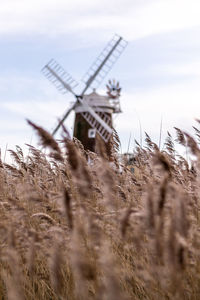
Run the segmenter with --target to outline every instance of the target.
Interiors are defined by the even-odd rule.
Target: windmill
[[[113,132],[112,125],[112,114],[121,112],[119,103],[120,89],[119,84],[114,81],[109,81],[107,88],[107,96],[103,96],[96,93],[96,88],[98,87],[126,47],[127,43],[123,38],[117,35],[115,35],[100,54],[84,76],[82,80],[84,82],[85,86],[83,90],[80,94],[76,94],[74,90],[78,83],[53,59],[43,67],[42,72],[56,87],[61,92],[64,94],[68,92],[72,93],[75,97],[75,101],[71,107],[66,112],[52,133],[54,136],[72,111],[74,110],[75,112],[74,130],[73,135],[80,140],[85,148],[95,152],[97,141],[99,138],[105,143],[106,149],[109,149],[109,142]],[[90,88],[94,88],[91,94],[86,94],[86,91]]]

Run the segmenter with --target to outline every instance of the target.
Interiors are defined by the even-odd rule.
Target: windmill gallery
[[[127,45],[127,43],[122,37],[115,35],[103,50],[89,69],[83,78],[85,85],[84,89],[80,94],[76,94],[74,90],[78,83],[53,59],[47,64],[46,64],[42,70],[43,74],[55,85],[58,90],[64,94],[68,92],[72,93],[75,97],[76,100],[70,108],[66,112],[52,133],[54,136],[56,133],[72,111],[75,110],[75,116],[73,136],[80,140],[85,149],[96,152],[97,142],[99,138],[105,145],[105,149],[109,150],[109,142],[112,135],[113,129],[112,115],[121,112],[119,100],[120,94],[120,90],[119,83],[117,82],[109,80],[107,87],[107,96],[99,95],[96,91],[96,89],[106,76],[123,51]],[[86,92],[90,88],[94,89],[87,95]]]

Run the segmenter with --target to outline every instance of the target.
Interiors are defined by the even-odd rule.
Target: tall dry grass
[[[119,162],[117,152],[119,141],[116,133],[113,141],[112,162],[108,161],[104,155],[98,156],[93,153],[86,152],[77,140],[70,140],[65,128],[62,143],[58,144],[45,130],[29,121],[39,136],[41,145],[48,148],[48,155],[29,144],[29,155],[25,158],[20,147],[10,151],[13,161],[13,166],[0,161],[0,298],[12,300],[79,299],[113,300],[134,299],[200,299],[200,158],[199,141],[200,131],[195,127],[195,138],[176,128],[177,138],[174,142],[169,132],[162,152],[146,133],[146,145],[142,149],[138,143],[135,152],[135,173],[131,173],[125,162]],[[193,160],[190,164],[185,158],[177,154],[174,146],[175,142],[182,144],[192,154]]]

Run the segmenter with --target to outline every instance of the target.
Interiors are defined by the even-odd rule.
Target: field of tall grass
[[[148,300],[165,299],[200,299],[200,131],[194,127],[194,137],[176,128],[177,138],[174,142],[169,132],[162,152],[146,133],[146,144],[142,148],[138,143],[134,153],[134,161],[135,173],[131,172],[127,162],[119,160],[117,151],[119,142],[117,135],[113,136],[112,157],[107,159],[103,146],[99,144],[100,155],[86,152],[78,140],[71,140],[63,127],[63,139],[58,143],[45,130],[29,121],[29,123],[37,133],[41,145],[39,149],[29,145],[29,154],[25,158],[20,147],[9,151],[13,159],[13,165],[0,161],[0,299],[19,300],[23,299],[38,300],[62,299],[73,300],[107,300],[144,299]],[[188,160],[177,154],[174,143],[180,143],[187,150]]]

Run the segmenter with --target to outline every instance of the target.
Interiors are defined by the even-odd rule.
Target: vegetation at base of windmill
[[[33,300],[62,299],[123,299],[198,299],[200,293],[199,282],[200,255],[199,257],[200,237],[199,170],[198,125],[195,130],[196,138],[176,128],[177,137],[174,141],[169,133],[162,152],[146,133],[146,144],[143,148],[138,144],[134,152],[134,164],[141,174],[132,173],[122,161],[119,169],[117,163],[108,161],[106,155],[99,157],[94,153],[86,152],[77,140],[71,140],[65,130],[61,144],[56,144],[49,135],[38,126],[31,123],[39,135],[42,145],[47,145],[50,151],[48,155],[29,144],[29,155],[25,158],[20,147],[10,151],[14,165],[5,164],[1,161],[0,170],[0,299],[29,299]],[[179,143],[192,154],[190,163],[175,151],[175,142]],[[117,133],[114,137],[113,158],[119,146]],[[51,152],[59,154],[62,159],[57,159],[56,155],[52,157]],[[89,155],[92,163],[86,163]]]

